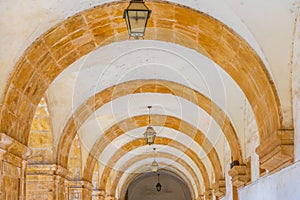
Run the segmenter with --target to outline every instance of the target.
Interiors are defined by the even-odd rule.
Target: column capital
[[[88,182],[89,181],[79,180],[70,180],[69,183],[69,187],[74,188],[86,188],[90,190],[92,190],[92,183]]]
[[[56,165],[56,167],[55,174],[60,176],[66,179],[70,176],[70,172],[65,168],[59,165]]]
[[[279,130],[274,134],[270,136],[263,141],[261,141],[259,147],[257,147],[256,152],[257,153],[259,157],[260,167],[269,171],[271,174],[289,165],[294,162],[294,130],[284,129],[286,130]]]
[[[216,196],[220,198],[224,197],[226,193],[226,183],[225,179],[220,179],[216,181],[213,185],[213,189]]]
[[[116,200],[116,197],[114,196],[108,196],[104,198],[106,199],[104,200]]]
[[[247,168],[246,165],[235,165],[228,171],[229,177],[230,175],[232,179],[232,185],[238,188],[245,186],[248,180],[247,171],[246,173]]]
[[[213,194],[213,190],[209,188],[207,189],[206,189],[204,193],[205,197],[206,200],[212,200]]]
[[[94,189],[92,190],[93,196],[98,196],[105,197],[105,191],[104,190]]]

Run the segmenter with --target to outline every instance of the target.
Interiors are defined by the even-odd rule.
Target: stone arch
[[[70,143],[65,141],[71,141],[77,132],[77,128],[83,124],[93,112],[105,104],[119,97],[126,95],[146,92],[155,93],[170,94],[181,97],[204,109],[217,123],[223,131],[230,145],[233,159],[243,163],[242,154],[238,138],[233,126],[229,118],[222,110],[222,109],[209,99],[197,91],[177,83],[163,80],[139,80],[135,81],[131,81],[107,88],[106,90],[102,91],[91,97],[74,112],[72,117],[67,122],[60,140],[58,149],[57,158],[59,164],[66,167],[66,162],[70,146]]]
[[[100,189],[103,190],[105,189],[107,185],[106,184],[108,181],[110,177],[109,176],[112,170],[113,163],[117,161],[123,156],[130,151],[131,151],[139,147],[141,147],[145,145],[143,139],[137,139],[125,145],[116,153],[113,156],[105,167],[103,172],[100,176]],[[210,184],[207,172],[205,167],[200,159],[197,159],[197,154],[190,149],[176,141],[171,139],[159,137],[156,140],[155,144],[166,145],[176,148],[183,152],[185,151],[186,155],[191,158],[199,169],[201,173],[204,182],[205,188],[210,188]],[[200,187],[200,184],[197,179],[196,181]]]
[[[32,115],[41,97],[48,86],[61,71],[82,56],[103,45],[117,41],[124,40],[121,33],[126,32],[125,22],[122,18],[122,13],[128,2],[116,2],[103,5],[82,12],[69,18],[57,25],[37,39],[26,51],[17,64],[6,88],[6,95],[3,99],[1,130],[24,144],[28,143],[29,126],[19,129],[25,119],[32,120]],[[194,48],[191,44],[186,43],[176,36],[175,32],[183,35],[194,40],[195,44],[205,50],[207,56],[221,66],[238,84],[246,95],[254,111],[258,124],[261,141],[282,127],[282,117],[279,99],[271,79],[259,57],[247,43],[231,29],[219,21],[203,13],[178,5],[166,2],[147,2],[148,6],[154,10],[148,24],[157,34],[150,34],[145,38],[173,42],[190,48]],[[163,30],[169,30],[164,34],[159,34]],[[166,9],[170,12],[158,12]],[[24,108],[29,112],[20,112]],[[261,116],[271,116],[266,119]],[[8,123],[14,123],[10,128]],[[19,137],[22,132],[25,137]]]
[[[120,187],[119,198],[122,199],[125,197],[126,191],[128,188],[130,183],[141,174],[130,174],[128,178],[125,181]],[[185,174],[181,174],[177,173],[176,172],[181,172],[179,171],[181,170],[174,166],[169,166],[168,169],[164,168],[161,169],[163,170],[172,173],[173,173],[177,176],[181,178],[185,177],[184,178],[188,181],[185,181],[189,188],[193,188],[192,185],[191,180],[189,180]],[[197,195],[195,190],[193,189],[191,189],[191,194],[194,199],[196,199]],[[137,169],[137,170],[141,171],[142,169],[146,167],[147,166],[142,166]],[[162,162],[159,164],[167,164]]]
[[[152,123],[153,126],[164,126],[181,132],[194,139],[195,142],[199,144],[204,150],[207,154],[210,161],[214,169],[215,176],[217,180],[223,179],[223,174],[222,169],[218,155],[214,147],[213,146],[203,133],[191,125],[175,117],[170,116],[156,115],[151,115]],[[126,119],[116,124],[111,127],[104,133],[102,137],[98,138],[98,139],[90,151],[90,153],[87,159],[86,166],[94,166],[95,163],[100,154],[108,144],[114,140],[114,139],[130,130],[140,127],[147,126],[147,115],[142,115]],[[89,167],[84,170],[84,176],[86,180],[91,180],[91,172]]]
[[[110,179],[112,183],[110,187],[106,187],[106,189],[104,190],[108,191],[108,194],[114,196],[118,183],[119,178],[120,178],[127,169],[134,163],[147,158],[154,158],[155,156],[151,155],[153,156],[149,157],[149,155],[139,155],[128,161],[123,165],[121,169],[115,170],[117,173]],[[191,169],[187,163],[184,160],[173,155],[168,153],[159,153],[156,155],[156,158],[167,158],[176,161],[184,167],[188,169],[189,167],[189,172]],[[191,171],[191,173],[196,180],[197,178],[196,173]],[[197,184],[197,187],[201,189],[200,184]],[[203,193],[200,191],[198,191],[199,195]]]

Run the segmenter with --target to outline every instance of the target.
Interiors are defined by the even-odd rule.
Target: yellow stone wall
[[[52,135],[51,120],[49,114],[48,107],[47,109],[46,99],[42,98],[36,110],[31,126],[29,138],[29,142],[28,146],[32,149],[32,154],[28,161],[30,163],[28,164],[44,163],[49,164],[54,162],[53,139]]]

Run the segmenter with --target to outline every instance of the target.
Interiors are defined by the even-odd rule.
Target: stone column
[[[55,180],[55,174],[57,166],[54,164],[29,164],[26,171],[26,198],[27,200],[34,199],[38,199],[42,200],[55,199],[56,194],[55,193],[56,191],[54,182]]]
[[[0,199],[24,199],[25,193],[25,174],[24,172],[26,168],[26,161],[31,152],[29,148],[10,137],[3,133],[0,133],[0,186],[1,184],[0,193]]]
[[[68,181],[65,177],[69,174],[67,170],[55,164],[29,164],[26,171],[26,200],[35,199],[46,200],[51,199],[55,200],[62,199],[68,199]]]
[[[69,171],[66,169],[60,166],[56,166],[56,169],[54,177],[54,182],[55,196],[55,200],[64,200],[69,198],[68,195],[69,190],[68,185],[68,180],[67,178],[69,174]]]
[[[258,153],[259,158],[260,166],[262,169],[266,169],[271,174],[293,163],[294,161],[294,130],[279,130],[274,134],[269,137],[270,138],[265,138],[265,140],[261,142],[259,147],[256,150],[257,155]]]
[[[86,181],[76,180],[71,180],[73,181],[69,181],[69,199],[83,199],[85,200],[92,199],[92,184]]]

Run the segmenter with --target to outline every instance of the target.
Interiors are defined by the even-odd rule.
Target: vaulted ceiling
[[[249,156],[255,155],[255,148],[264,149],[266,140],[280,130],[293,130],[293,120],[291,98],[291,67],[295,25],[298,9],[299,1],[276,0],[263,2],[258,0],[246,1],[227,0],[221,2],[216,0],[208,1],[145,1],[152,12],[144,40],[129,40],[122,14],[129,1],[45,1],[25,1],[14,0],[0,2],[0,13],[10,18],[0,18],[2,26],[0,33],[1,50],[0,57],[1,131],[27,145],[32,121],[36,108],[42,97],[46,98],[50,115],[54,149],[54,160],[58,164],[68,169],[69,152],[76,134],[81,143],[82,165],[82,177],[91,182],[95,164],[99,165],[100,189],[105,190],[111,195],[124,195],[123,186],[132,181],[131,172],[148,172],[155,157],[163,167],[180,177],[192,189],[191,193],[195,199],[211,188],[213,184],[225,179],[231,161],[238,160],[242,165]],[[148,105],[153,107],[151,111],[152,125],[158,134],[155,144],[148,147],[143,139],[143,134],[148,124]],[[256,159],[255,173],[259,173],[258,159]],[[153,148],[157,149],[158,154],[153,154]]]

